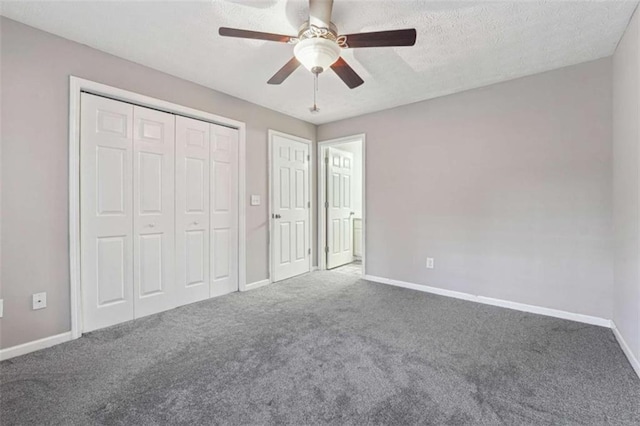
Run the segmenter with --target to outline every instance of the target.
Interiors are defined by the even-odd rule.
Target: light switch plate
[[[46,295],[47,297],[46,292],[42,292],[44,293],[39,293],[33,294],[32,299],[32,309],[35,310],[46,308],[47,304]]]
[[[427,258],[426,264],[426,268],[429,269],[434,269],[434,258]]]
[[[3,316],[3,299],[0,299],[0,318],[4,317]]]
[[[251,195],[251,199],[250,201],[252,206],[257,206],[261,204],[261,199],[260,195]]]

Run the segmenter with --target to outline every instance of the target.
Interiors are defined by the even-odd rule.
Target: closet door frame
[[[150,108],[236,129],[238,129],[238,287],[240,291],[246,291],[246,150],[246,126],[244,122],[231,119],[114,87],[70,75],[69,86],[69,243],[70,265],[70,299],[71,339],[79,338],[83,331],[82,317],[81,274],[80,214],[81,210],[80,193],[80,103],[81,93],[84,92],[144,107]]]

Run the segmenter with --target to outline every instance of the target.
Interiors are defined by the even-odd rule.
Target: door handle
[[[280,219],[281,217],[281,215],[279,214],[275,214],[274,217],[276,219]]]
[[[152,223],[147,226],[150,228],[154,228],[155,226],[156,225]]]
[[[200,224],[199,223],[198,221],[195,221],[191,224],[196,225]]]

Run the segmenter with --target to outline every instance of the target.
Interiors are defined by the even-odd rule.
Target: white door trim
[[[308,187],[310,204],[308,226],[309,235],[312,235],[312,212],[314,208],[314,202],[312,194],[312,180],[313,175],[312,171],[313,157],[312,141],[308,139],[278,131],[272,129],[268,129],[268,185],[269,203],[268,208],[269,230],[268,242],[269,250],[269,283],[273,282],[274,261],[273,250],[273,233],[274,221],[272,216],[273,196],[273,192],[272,188],[273,182],[273,136],[279,136],[294,140],[309,145],[309,154],[311,158],[309,162],[309,180]],[[312,271],[312,265],[313,249],[309,259],[309,271]],[[313,246],[310,241],[310,248]]]
[[[246,286],[246,174],[246,128],[245,123],[143,95],[73,76],[70,76],[69,103],[69,243],[70,265],[70,294],[71,338],[75,339],[80,337],[83,329],[81,311],[80,236],[80,100],[81,92],[86,92],[101,96],[163,111],[237,129],[239,133],[239,166],[238,170],[239,176],[238,237],[239,241],[238,258],[238,282],[240,291],[244,291]]]
[[[366,133],[354,135],[330,140],[320,141],[317,144],[317,163],[318,189],[317,218],[318,216],[317,236],[318,270],[326,270],[326,257],[324,254],[324,248],[326,245],[326,215],[323,207],[326,200],[326,173],[323,161],[323,149],[329,146],[342,144],[352,142],[361,142],[362,146],[362,276],[366,275]]]

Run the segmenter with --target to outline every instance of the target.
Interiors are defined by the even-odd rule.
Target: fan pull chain
[[[309,109],[311,113],[317,113],[321,110],[317,107],[317,102],[318,82],[318,77],[319,73],[315,72],[317,73],[314,73],[314,84],[313,103],[313,107]]]

